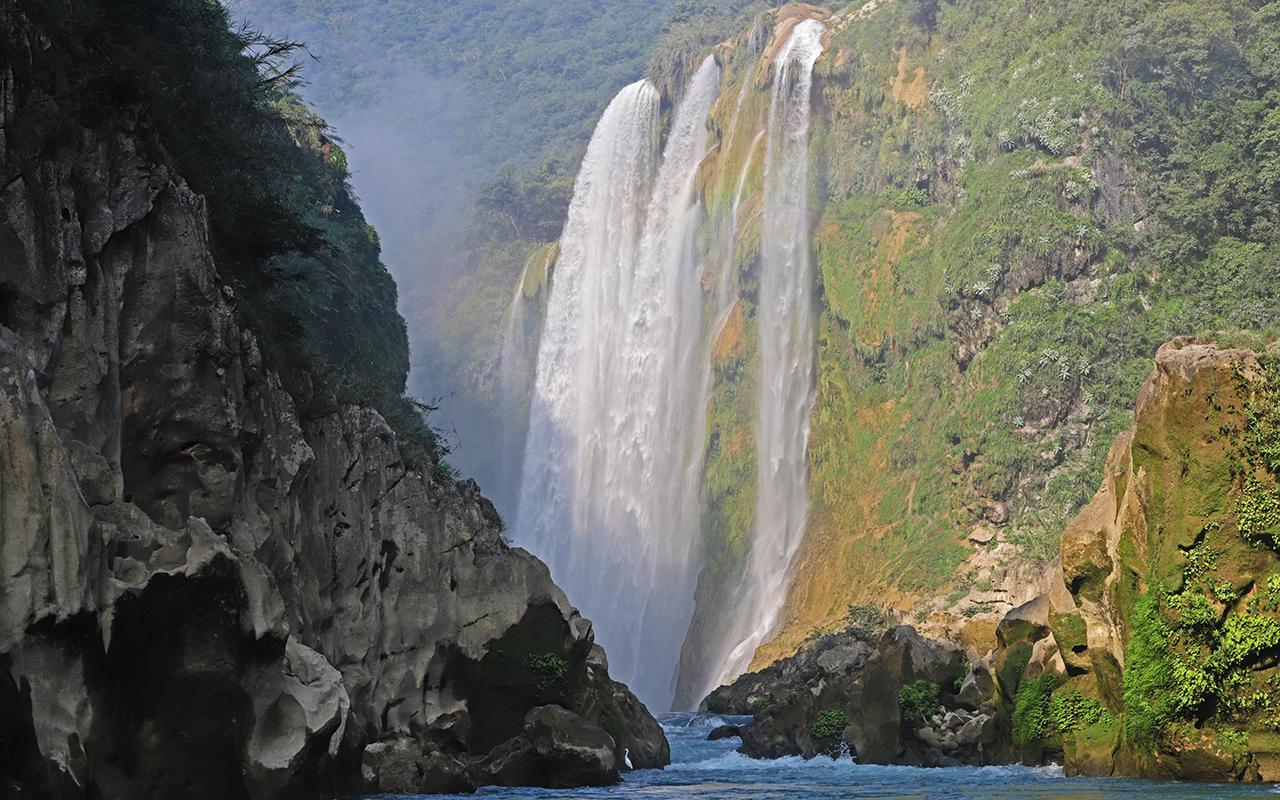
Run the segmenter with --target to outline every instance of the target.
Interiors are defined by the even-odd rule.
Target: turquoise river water
[[[1169,782],[1114,778],[1066,778],[1059,767],[989,767],[923,768],[861,765],[848,758],[753,760],[735,752],[740,743],[737,738],[708,742],[705,737],[711,728],[724,722],[744,723],[750,718],[727,718],[675,713],[659,716],[672,747],[672,764],[664,770],[641,770],[624,774],[624,783],[609,788],[564,790],[486,788],[471,797],[480,799],[549,800],[553,798],[628,800],[743,800],[797,798],[808,800],[839,800],[867,798],[878,800],[974,800],[1055,799],[1106,800],[1124,798],[1171,800],[1233,800],[1237,798],[1280,798],[1280,784],[1212,784]]]

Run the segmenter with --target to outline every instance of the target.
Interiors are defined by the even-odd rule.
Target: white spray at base
[[[538,353],[515,539],[547,562],[554,578],[593,623],[597,639],[609,653],[610,671],[652,708],[669,708],[682,640],[692,614],[696,573],[700,563],[699,482],[705,427],[708,361],[701,331],[702,298],[692,238],[701,210],[694,198],[694,177],[706,148],[706,118],[719,90],[719,67],[708,57],[695,74],[673,122],[660,165],[654,175],[659,109],[659,95],[646,80],[625,88],[610,104],[592,137],[577,180],[560,246]]]
[[[776,57],[767,134],[758,318],[761,370],[757,443],[759,468],[756,529],[745,577],[730,626],[729,648],[716,685],[729,682],[746,671],[757,647],[774,633],[788,590],[791,564],[803,536],[808,503],[807,444],[815,395],[812,277],[808,239],[808,151],[812,68],[822,49],[823,23],[810,19],[798,24]]]

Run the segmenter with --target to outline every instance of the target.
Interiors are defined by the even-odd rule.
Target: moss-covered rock
[[[1276,352],[1232,349],[1185,337],[1163,346],[1138,400],[1134,430],[1118,438],[1108,459],[1104,481],[1092,503],[1068,527],[1063,544],[1064,573],[1080,611],[1050,620],[1072,678],[1052,697],[1062,715],[1055,732],[1063,738],[1068,771],[1090,774],[1126,773],[1154,777],[1221,780],[1257,779],[1268,767],[1280,696],[1275,688],[1280,642],[1280,578],[1275,577],[1280,564],[1269,540],[1248,535],[1256,499],[1276,486],[1275,463],[1269,457],[1280,412],[1280,359]]]

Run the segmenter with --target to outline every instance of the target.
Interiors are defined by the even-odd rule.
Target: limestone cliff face
[[[1162,347],[1138,401],[1134,429],[1115,440],[1103,482],[1092,502],[1069,525],[1062,539],[1062,572],[1079,610],[1052,621],[1069,680],[1057,693],[1078,692],[1102,704],[1111,720],[1063,733],[1069,770],[1199,779],[1277,779],[1280,775],[1274,709],[1279,701],[1273,683],[1280,640],[1275,601],[1280,571],[1275,549],[1275,486],[1273,446],[1275,411],[1275,354],[1224,348],[1205,341],[1181,338]]]
[[[234,293],[220,282],[210,247],[204,202],[177,174],[142,151],[149,132],[145,108],[122,108],[88,122],[61,118],[57,98],[44,96],[25,80],[32,54],[51,44],[10,2],[2,2],[0,24],[8,33],[0,74],[0,582],[0,795],[295,797],[361,789],[406,790],[431,789],[431,776],[451,776],[453,791],[480,782],[544,781],[557,768],[523,736],[526,711],[555,703],[581,715],[638,766],[660,766],[669,759],[659,727],[623,686],[611,682],[591,630],[533,555],[503,543],[497,516],[475,486],[405,467],[390,429],[374,411],[352,406],[304,419],[238,316]],[[511,743],[534,769],[480,774],[476,765],[496,744]],[[385,756],[394,742],[404,757]]]

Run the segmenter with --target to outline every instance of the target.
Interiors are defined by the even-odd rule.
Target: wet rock
[[[531,709],[526,718],[525,733],[536,751],[546,764],[547,778],[545,785],[551,788],[566,788],[610,785],[619,781],[614,752],[615,742],[604,730],[574,713],[555,705]]]
[[[715,728],[707,735],[707,741],[713,741],[727,738],[740,737],[740,730],[738,725],[726,724]]]
[[[422,779],[417,788],[417,794],[462,794],[475,792],[476,786],[470,774],[470,764],[464,759],[438,752],[434,752],[426,756],[422,763]]]

